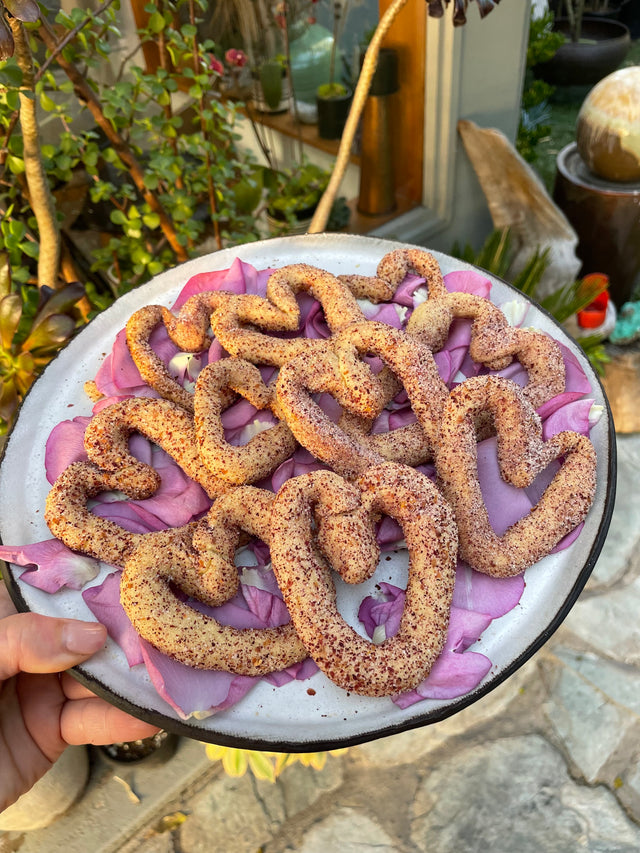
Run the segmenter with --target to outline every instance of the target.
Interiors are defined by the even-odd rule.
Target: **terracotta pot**
[[[593,85],[603,78],[617,69],[628,53],[631,43],[629,29],[623,24],[612,19],[584,17],[582,25],[582,40],[576,43],[569,41],[562,45],[552,59],[534,67],[534,74],[554,86],[575,85],[584,86]],[[568,37],[570,32],[569,21],[563,17],[555,21],[554,29]]]

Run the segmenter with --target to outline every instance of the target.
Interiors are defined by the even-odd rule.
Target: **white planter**
[[[67,748],[60,758],[45,775],[31,789],[0,814],[0,831],[26,831],[44,828],[67,811],[84,791],[89,777],[89,760],[87,746],[72,746]]]

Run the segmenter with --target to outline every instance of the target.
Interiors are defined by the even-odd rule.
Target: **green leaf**
[[[55,101],[44,92],[40,93],[40,106],[46,111],[50,112],[55,110],[57,105],[56,105]]]
[[[143,221],[146,226],[151,229],[157,229],[160,225],[160,217],[158,213],[152,212],[153,213],[148,213],[143,216]]]
[[[245,750],[232,748],[227,748],[222,758],[222,761],[225,772],[230,776],[235,777],[241,777],[246,773],[248,765],[247,755]]]
[[[23,77],[21,69],[13,62],[7,62],[0,70],[0,87],[4,86],[5,87],[10,88],[14,87],[18,88],[21,86]]]
[[[16,331],[22,315],[22,301],[19,295],[15,293],[9,293],[0,300],[0,344],[5,351],[9,351]]]
[[[11,292],[11,269],[9,261],[9,255],[5,252],[0,252],[0,294],[5,295]]]
[[[270,108],[274,109],[279,106],[282,96],[283,85],[282,66],[276,61],[264,62],[260,68],[260,82],[265,101]]]
[[[23,254],[33,259],[37,259],[39,255],[40,248],[38,243],[33,242],[29,241],[23,241],[19,243],[19,247]]]
[[[159,33],[165,29],[166,23],[164,17],[160,12],[157,11],[150,15],[148,22],[148,27],[150,31],[155,33]]]
[[[248,756],[248,760],[250,768],[254,776],[258,779],[274,782],[276,781],[276,776],[274,766],[270,758],[263,753],[258,751],[249,751]]]
[[[129,222],[126,215],[122,210],[117,209],[111,211],[110,215],[110,219],[114,224],[124,226]]]
[[[49,298],[39,310],[34,320],[34,327],[40,323],[47,317],[54,314],[67,312],[85,295],[84,287],[78,282],[71,282],[60,289],[53,292]]]
[[[8,167],[12,174],[16,175],[20,175],[24,173],[25,169],[24,160],[21,158],[16,157],[10,154],[8,154],[6,162]]]
[[[55,350],[71,336],[75,329],[75,321],[67,315],[62,314],[50,315],[35,328],[23,343],[21,349],[24,353],[28,352],[32,353]]]

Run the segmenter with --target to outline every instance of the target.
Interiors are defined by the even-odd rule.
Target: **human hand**
[[[31,613],[17,614],[4,584],[0,581],[0,811],[4,810],[39,780],[70,744],[102,744],[146,738],[157,732],[157,728],[134,718],[96,696],[64,670],[85,661],[105,644],[108,635],[103,624],[49,617]]]

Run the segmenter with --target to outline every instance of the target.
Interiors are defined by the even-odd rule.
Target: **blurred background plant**
[[[117,0],[107,0],[96,10],[59,11],[52,23],[33,0],[0,0],[0,207],[4,297],[11,295],[11,318],[20,310],[19,374],[4,357],[0,363],[0,377],[22,397],[26,388],[26,359],[32,346],[31,378],[54,351],[24,332],[27,324],[36,321],[46,301],[43,294],[62,289],[71,282],[82,282],[82,292],[71,315],[76,329],[122,293],[198,253],[259,238],[253,210],[260,200],[261,177],[252,158],[238,148],[237,120],[243,104],[225,99],[223,81],[238,64],[224,60],[221,49],[210,39],[198,39],[198,13],[207,6],[204,0],[158,0],[145,5],[145,24],[138,29],[141,50],[152,46],[158,61],[147,63],[138,52],[115,63],[119,35]],[[6,431],[15,410],[13,403],[0,412],[0,428]],[[7,386],[2,399],[14,398]],[[4,330],[3,345],[12,337]]]
[[[206,754],[212,761],[220,761],[226,774],[233,777],[241,777],[249,771],[257,779],[274,782],[285,768],[294,764],[299,763],[306,767],[312,767],[317,770],[321,770],[325,767],[329,755],[335,756],[345,754],[348,749],[339,749],[328,752],[306,753],[284,753],[264,752],[224,747],[206,743]]]
[[[548,256],[549,250],[534,250],[526,264],[518,275],[509,280],[506,275],[512,262],[513,254],[509,229],[499,229],[491,233],[478,253],[470,246],[454,245],[451,251],[452,255],[477,266],[507,281],[529,298],[535,301],[553,316],[559,323],[564,324],[592,303],[606,287],[606,276],[596,279],[592,276],[568,282],[547,296],[540,296],[537,290],[549,264]],[[596,371],[602,375],[606,363],[610,360],[605,348],[603,335],[594,334],[578,338],[578,342]]]
[[[549,100],[553,94],[555,87],[535,77],[533,70],[535,66],[550,60],[564,42],[564,35],[553,30],[554,16],[550,11],[539,17],[535,16],[532,9],[530,25],[520,120],[515,147],[528,163],[535,163],[539,152],[538,143],[551,133]]]

